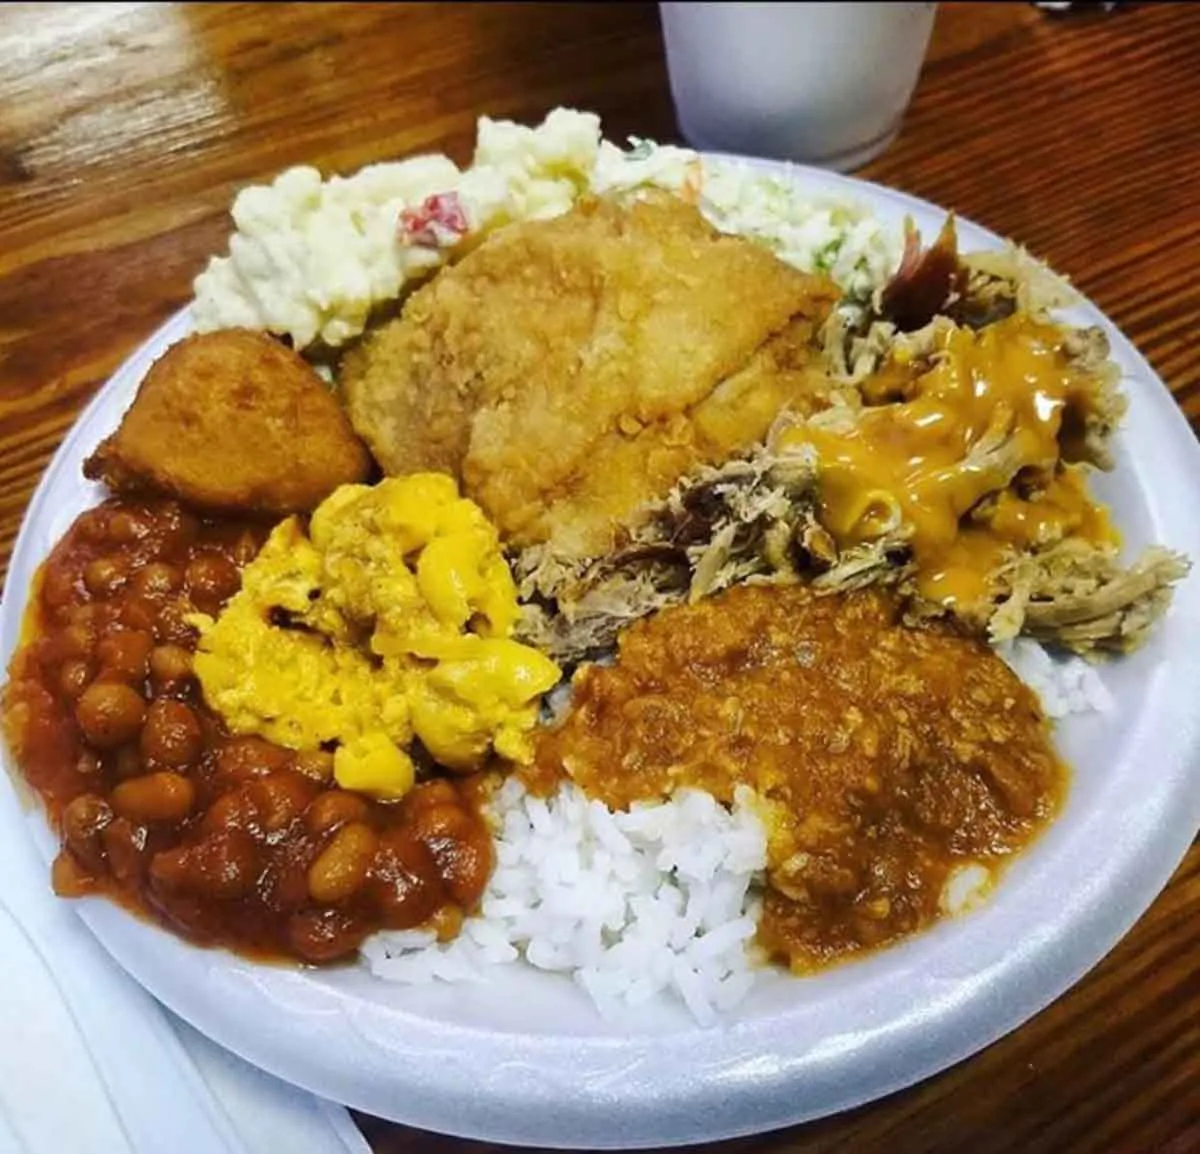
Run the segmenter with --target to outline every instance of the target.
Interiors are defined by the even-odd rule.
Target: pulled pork
[[[775,454],[762,447],[751,456],[702,470],[682,480],[665,500],[652,508],[617,553],[587,561],[562,561],[541,545],[524,550],[514,563],[524,612],[517,634],[567,666],[608,652],[625,625],[668,606],[697,600],[740,583],[809,581],[822,593],[844,592],[880,584],[896,587],[906,597],[910,621],[945,616],[947,609],[919,598],[905,530],[840,552],[817,520],[814,469],[805,453]],[[1150,547],[1128,568],[1120,566],[1115,549],[1067,539],[1039,552],[1012,557],[991,575],[991,602],[959,617],[962,626],[999,642],[1023,633],[1081,654],[1135,649],[1169,604],[1172,585],[1189,571],[1186,559],[1160,547]]]
[[[1042,552],[1016,557],[994,576],[1000,599],[988,625],[992,641],[1006,641],[1022,633],[1081,654],[1094,651],[1129,652],[1138,646],[1169,603],[1172,585],[1188,573],[1190,566],[1184,557],[1159,546],[1148,547],[1131,567],[1121,568],[1115,550],[1069,539]]]

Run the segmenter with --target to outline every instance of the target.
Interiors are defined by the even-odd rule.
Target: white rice
[[[481,915],[467,921],[458,939],[440,946],[425,932],[377,933],[363,945],[362,958],[376,977],[411,983],[481,979],[495,966],[523,960],[536,968],[570,975],[606,1016],[666,995],[681,1000],[699,1023],[707,1024],[740,1001],[754,983],[753,962],[748,948],[755,934],[758,912],[752,888],[766,862],[766,834],[746,795],[730,812],[703,791],[680,789],[668,803],[635,805],[628,813],[614,812],[568,785],[547,801],[528,795],[516,778],[509,778],[492,803],[497,864],[481,902]]]
[[[1081,657],[1053,658],[1037,641],[1021,637],[995,647],[997,652],[1016,674],[1038,694],[1047,716],[1055,721],[1072,714],[1111,711],[1115,701],[1096,668]]]
[[[531,796],[511,777],[491,802],[497,863],[477,916],[467,920],[458,939],[439,945],[431,932],[379,932],[362,945],[362,961],[380,979],[408,983],[482,981],[498,966],[522,963],[572,977],[605,1016],[619,1019],[622,1010],[664,997],[683,1003],[700,1025],[712,1025],[751,991],[759,964],[753,944],[759,909],[757,894],[766,860],[766,832],[745,789],[731,813],[701,790],[679,790],[669,802],[637,805],[627,813],[613,812],[569,784],[547,801]],[[1038,693],[1050,718],[1111,708],[1112,698],[1095,669],[1081,658],[1054,659],[1035,641],[1020,639],[997,648],[1001,656]],[[969,861],[948,879],[939,903],[947,915],[962,914],[985,900],[995,878],[987,866]]]

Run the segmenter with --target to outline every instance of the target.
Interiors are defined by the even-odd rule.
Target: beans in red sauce
[[[25,777],[41,797],[63,840],[51,877],[63,896],[101,892],[201,943],[221,945],[259,957],[290,957],[319,965],[345,958],[375,929],[429,925],[443,938],[454,933],[481,894],[492,865],[491,838],[477,807],[477,783],[437,779],[418,785],[401,803],[381,804],[332,786],[332,756],[327,750],[296,753],[252,736],[231,736],[206,706],[191,668],[197,634],[186,618],[195,611],[214,613],[238,590],[241,570],[265,540],[267,527],[246,521],[201,520],[172,501],[112,500],[81,515],[41,569],[24,643],[13,658],[2,700],[4,729]]]

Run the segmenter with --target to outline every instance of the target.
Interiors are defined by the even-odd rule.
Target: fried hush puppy
[[[206,511],[278,516],[311,511],[339,485],[364,481],[371,468],[370,455],[354,433],[338,401],[308,362],[270,336],[249,330],[231,329],[190,336],[172,346],[150,369],[116,432],[105,439],[83,465],[86,478],[103,481],[114,492],[164,494]]]

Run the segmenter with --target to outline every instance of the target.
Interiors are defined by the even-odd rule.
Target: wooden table
[[[128,353],[189,298],[191,279],[227,237],[227,206],[236,188],[304,160],[331,171],[429,148],[468,160],[477,113],[534,120],[559,103],[598,110],[610,135],[675,136],[655,7],[648,4],[594,5],[0,5],[0,568],[4,565],[34,483],[81,406]],[[1050,17],[1025,3],[943,5],[926,67],[900,139],[865,175],[926,197],[1020,240],[1071,277],[1146,353],[1194,422],[1200,421],[1200,362],[1194,333],[1200,317],[1200,4],[1144,4],[1107,14]],[[1194,848],[1165,893],[1112,955],[1073,991],[1010,1037],[938,1078],[848,1115],[725,1147],[729,1150],[911,1154],[1200,1151],[1200,849]],[[458,1143],[362,1117],[360,1124],[376,1151],[468,1149]]]

